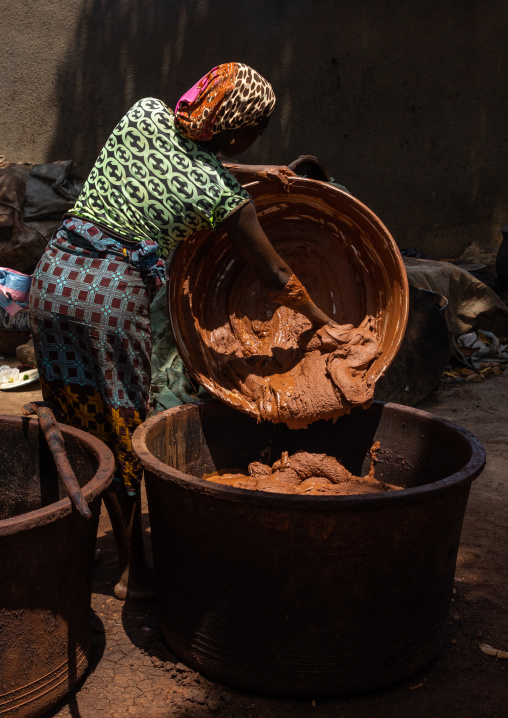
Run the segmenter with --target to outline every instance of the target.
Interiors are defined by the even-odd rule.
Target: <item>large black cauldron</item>
[[[216,680],[250,691],[304,697],[337,696],[381,689],[411,676],[436,656],[442,645],[451,597],[462,522],[472,480],[480,474],[486,457],[480,442],[463,429],[436,416],[404,406],[378,403],[333,422],[317,422],[301,432],[261,422],[213,400],[204,404],[179,407],[154,416],[134,432],[134,447],[145,468],[162,631],[174,652],[191,667]],[[376,475],[407,490],[366,496],[291,496],[235,489],[196,478],[216,468],[244,468],[270,446],[272,462],[283,451],[300,449],[332,454],[357,476],[368,469],[369,450],[374,440],[382,442]]]

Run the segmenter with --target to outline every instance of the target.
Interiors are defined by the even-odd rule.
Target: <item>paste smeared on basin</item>
[[[228,299],[229,327],[223,331],[217,330],[207,333],[202,356],[209,368],[208,375],[220,376],[220,387],[208,387],[230,403],[241,402],[240,409],[244,406],[255,407],[258,419],[285,423],[291,428],[304,428],[314,420],[335,418],[348,413],[353,407],[368,405],[373,397],[375,383],[368,370],[381,351],[376,335],[376,319],[368,314],[356,327],[352,324],[344,324],[339,327],[325,326],[314,330],[310,321],[297,311],[299,296],[295,297],[295,307],[277,306],[275,295],[270,296],[253,282],[250,291],[245,289],[245,283],[240,277],[230,290]]]
[[[284,299],[293,299],[291,307],[272,300],[253,269],[232,246],[224,228],[198,233],[179,245],[172,257],[169,310],[179,353],[193,377],[221,401],[256,418],[285,423],[292,428],[302,428],[319,419],[333,419],[347,413],[355,406],[369,404],[376,380],[390,364],[403,336],[407,313],[407,281],[403,263],[394,240],[376,216],[356,199],[326,184],[292,177],[287,187],[261,182],[249,186],[261,225],[280,257],[285,261],[304,288],[294,283],[287,287]],[[313,340],[312,324],[297,311],[307,294],[319,309],[345,328],[338,339],[324,330]]]
[[[400,487],[377,480],[374,475],[376,452],[379,448],[379,442],[375,442],[370,451],[371,463],[369,473],[362,477],[353,476],[336,458],[327,455],[300,451],[289,457],[287,452],[283,452],[281,459],[275,462],[272,467],[261,462],[252,462],[248,467],[248,474],[230,472],[226,470],[218,471],[202,476],[205,480],[233,487],[268,492],[305,495],[321,495],[325,494],[342,495],[364,494],[400,490]]]

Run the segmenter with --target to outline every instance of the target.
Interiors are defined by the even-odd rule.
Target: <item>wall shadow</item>
[[[55,94],[59,117],[49,155],[53,157],[74,157],[86,172],[90,169],[100,149],[115,125],[132,104],[142,97],[156,96],[173,108],[179,97],[212,67],[223,62],[238,60],[254,67],[271,81],[276,91],[286,124],[291,121],[284,109],[288,103],[284,88],[291,73],[292,44],[291,39],[291,3],[285,0],[260,9],[256,0],[248,0],[240,4],[230,1],[192,0],[188,2],[127,0],[112,3],[107,0],[93,0],[82,7],[75,35],[70,39],[67,53],[58,70]],[[259,143],[253,155],[271,156],[277,128],[268,128],[263,144]]]
[[[458,256],[471,242],[496,245],[500,238],[498,226],[508,223],[508,178],[502,157],[508,140],[503,121],[508,108],[506,84],[508,18],[500,1],[486,13],[471,1],[455,6],[424,0],[420,3],[365,3],[359,8],[343,1],[265,0],[186,0],[155,0],[149,4],[138,0],[90,0],[82,6],[73,36],[57,71],[54,99],[59,116],[47,159],[75,158],[85,172],[89,170],[113,127],[136,99],[156,95],[172,107],[184,91],[214,65],[235,59],[251,65],[270,80],[278,97],[275,113],[266,134],[242,160],[287,164],[303,153],[316,154],[334,177],[380,216],[401,247],[417,246],[436,258]]]

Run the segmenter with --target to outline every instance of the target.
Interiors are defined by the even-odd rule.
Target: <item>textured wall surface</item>
[[[401,246],[417,246],[435,257],[457,257],[471,242],[494,251],[500,241],[499,226],[508,223],[508,176],[505,168],[508,143],[508,16],[504,0],[455,2],[393,0],[354,2],[342,0],[27,0],[0,0],[2,23],[2,49],[0,55],[0,153],[10,160],[41,161],[74,158],[88,171],[112,127],[133,102],[144,96],[157,96],[173,106],[180,95],[215,64],[236,59],[252,65],[271,81],[279,99],[270,127],[245,160],[288,163],[302,153],[316,154],[335,178],[379,215]]]

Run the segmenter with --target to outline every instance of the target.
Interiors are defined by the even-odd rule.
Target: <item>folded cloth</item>
[[[0,307],[4,309],[8,315],[13,316],[22,309],[26,308],[29,296],[32,277],[8,268],[0,268]]]
[[[499,364],[508,362],[507,345],[502,346],[500,340],[491,332],[478,330],[478,333],[472,332],[463,335],[458,339],[457,344],[458,357],[462,362],[476,370],[480,369],[482,363],[488,363]],[[473,354],[469,356],[464,356],[463,349],[475,350]]]
[[[490,332],[503,338],[508,336],[508,308],[495,292],[467,271],[449,262],[403,257],[409,284],[419,289],[431,291],[445,297],[448,303],[444,315],[450,332],[456,340],[466,333],[479,331]]]
[[[30,330],[28,309],[18,311],[15,315],[11,316],[0,305],[0,329],[26,330]]]

